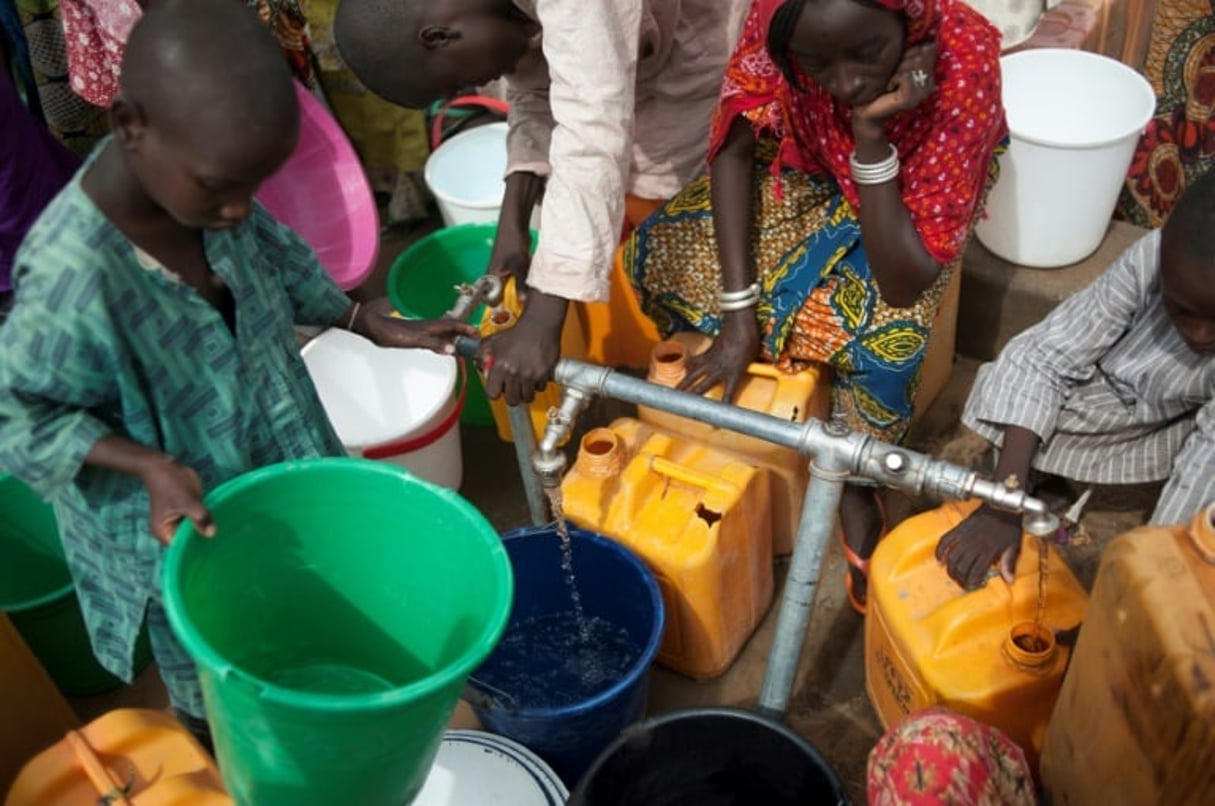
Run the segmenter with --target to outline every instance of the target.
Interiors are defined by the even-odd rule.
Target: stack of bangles
[[[721,312],[725,313],[743,310],[757,305],[760,298],[760,287],[758,282],[753,282],[744,289],[730,292],[723,292],[719,294],[719,307]]]
[[[880,162],[865,164],[858,162],[855,151],[850,155],[850,162],[853,181],[858,185],[880,185],[898,178],[900,167],[900,163],[897,151],[891,144],[889,156]]]

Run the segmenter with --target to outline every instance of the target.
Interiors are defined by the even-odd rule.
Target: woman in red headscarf
[[[708,171],[648,219],[626,242],[624,257],[645,310],[666,332],[692,328],[716,337],[710,349],[692,362],[682,388],[699,393],[721,382],[731,398],[749,363],[761,356],[791,373],[814,361],[834,367],[833,408],[850,427],[896,443],[905,437],[931,323],[996,172],[995,154],[1008,135],[1001,102],[998,31],[960,0],[755,0],[726,74],[711,134]],[[868,559],[885,526],[874,489],[848,485],[839,511],[850,568],[848,591],[855,609],[864,613]]]

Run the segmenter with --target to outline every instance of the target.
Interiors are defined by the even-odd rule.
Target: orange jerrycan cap
[[[648,380],[669,387],[675,387],[682,381],[686,373],[686,361],[688,357],[688,351],[686,346],[676,341],[664,341],[656,344],[651,353],[651,357]]]
[[[1215,503],[1211,503],[1196,514],[1190,525],[1188,532],[1191,543],[1202,559],[1208,564],[1215,565]]]
[[[1004,653],[1014,664],[1028,671],[1046,666],[1054,658],[1057,646],[1054,634],[1045,624],[1030,621],[1016,623],[1010,628],[1003,646]]]
[[[582,438],[576,462],[576,469],[588,478],[605,479],[619,475],[624,465],[625,449],[616,433],[609,428],[594,428]]]

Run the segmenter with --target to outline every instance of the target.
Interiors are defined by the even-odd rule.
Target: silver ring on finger
[[[923,87],[928,84],[929,76],[923,69],[917,69],[912,72],[911,77],[914,84],[918,87]]]

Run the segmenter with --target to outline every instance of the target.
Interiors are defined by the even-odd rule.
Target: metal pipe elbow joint
[[[567,462],[564,452],[558,447],[569,436],[577,417],[590,401],[589,395],[578,387],[568,386],[564,390],[560,405],[549,409],[548,419],[543,437],[532,459],[533,467],[545,488],[559,487]]]

